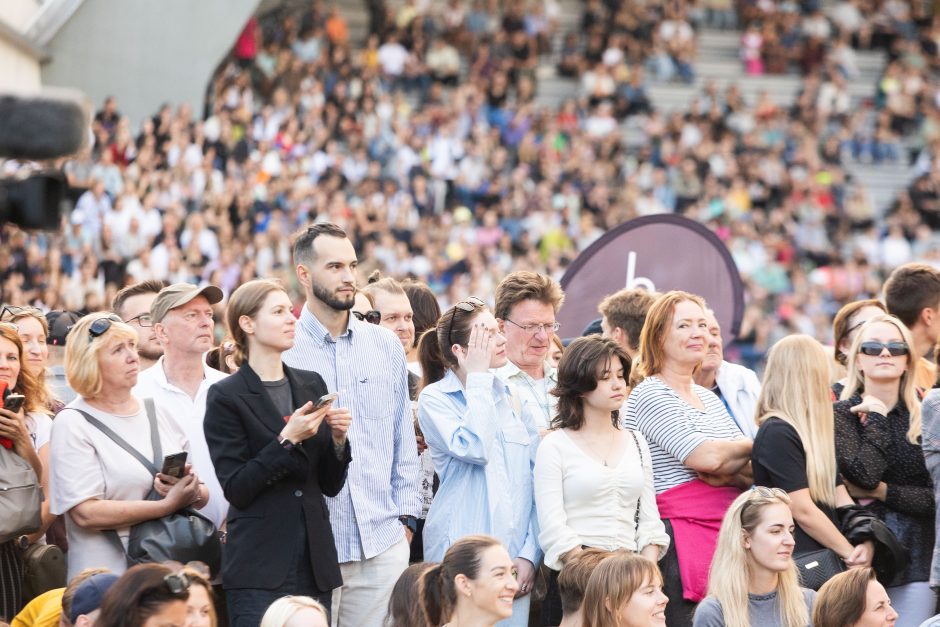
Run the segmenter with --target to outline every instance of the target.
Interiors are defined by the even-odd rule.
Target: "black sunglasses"
[[[449,323],[447,335],[448,341],[448,346],[452,345],[451,335],[455,318],[458,310],[468,313],[472,313],[478,309],[485,306],[484,301],[479,298],[474,296],[470,296],[466,300],[458,302],[454,305],[452,315]]]
[[[123,321],[120,317],[113,313],[93,321],[89,327],[89,332],[90,340],[99,337],[109,330],[113,322],[123,323]]]
[[[352,311],[353,314],[358,320],[363,321],[363,320],[371,324],[378,324],[381,320],[381,313],[376,310],[370,310],[363,313],[364,312]]]
[[[164,576],[163,580],[168,590],[175,596],[181,596],[189,591],[190,583],[190,578],[184,573],[175,573]]]
[[[909,354],[909,346],[904,342],[891,342],[885,343],[874,341],[865,341],[860,344],[859,351],[863,354],[870,356],[879,356],[886,348],[891,356],[900,356]]]

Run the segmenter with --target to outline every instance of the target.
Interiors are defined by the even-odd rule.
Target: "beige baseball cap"
[[[201,287],[186,283],[177,283],[164,288],[159,293],[151,306],[150,314],[153,323],[161,322],[168,312],[189,302],[198,296],[204,296],[208,301],[210,305],[220,302],[223,298],[223,294],[220,288],[212,285],[208,285]]]

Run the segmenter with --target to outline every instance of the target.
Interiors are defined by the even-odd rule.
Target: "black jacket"
[[[276,589],[283,585],[293,560],[302,547],[301,539],[305,530],[315,582],[321,593],[343,585],[327,507],[323,496],[335,496],[343,487],[351,455],[348,441],[342,461],[335,453],[330,429],[325,420],[316,435],[288,452],[276,439],[285,423],[258,376],[246,362],[237,372],[209,388],[204,429],[215,470],[230,507],[227,518],[227,538],[223,556],[223,584],[225,588]],[[329,390],[318,373],[284,367],[295,405],[299,407],[308,401],[315,401]]]

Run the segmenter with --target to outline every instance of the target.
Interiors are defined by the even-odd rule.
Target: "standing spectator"
[[[472,297],[448,309],[441,318],[435,330],[424,335],[419,348],[424,384],[418,403],[419,422],[441,481],[440,488],[430,509],[425,530],[425,558],[440,561],[455,539],[472,534],[484,533],[498,538],[512,556],[519,584],[510,620],[505,625],[528,625],[530,596],[539,554],[536,514],[533,493],[532,467],[539,438],[536,428],[527,414],[517,412],[507,384],[490,371],[504,365],[506,358],[506,340],[499,331],[496,320],[479,299]]]
[[[351,454],[347,434],[351,419],[349,410],[314,404],[328,391],[320,374],[284,366],[282,356],[294,343],[295,320],[288,295],[278,283],[270,280],[254,280],[240,287],[232,296],[225,316],[241,367],[236,373],[209,388],[206,410],[205,435],[218,479],[230,504],[227,519],[228,537],[222,575],[229,615],[234,627],[257,626],[268,605],[285,594],[311,595],[329,608],[332,591],[342,584],[329,520],[324,515],[324,496],[335,496],[344,485]]]
[[[833,338],[833,353],[836,364],[844,371],[847,366],[847,354],[859,329],[870,319],[886,312],[884,305],[878,299],[867,299],[848,303],[839,310],[833,320],[832,332]],[[841,377],[832,387],[834,398],[838,399],[848,381],[847,377]]]
[[[583,607],[584,627],[610,627],[660,625],[667,622],[665,610],[670,601],[664,593],[662,575],[654,562],[626,551],[619,551],[602,561],[594,570],[585,589]]]
[[[417,453],[407,387],[407,369],[400,341],[388,329],[356,320],[349,312],[355,298],[356,253],[344,230],[333,224],[321,223],[301,231],[293,242],[293,255],[297,277],[304,289],[306,301],[299,320],[298,338],[293,348],[283,354],[285,365],[319,372],[330,391],[340,394],[336,405],[350,409],[355,418],[349,436],[356,446],[357,461],[350,464],[348,481],[338,495],[327,500],[344,586],[337,592],[333,607],[338,627],[378,627],[383,620],[394,581],[408,565],[409,546],[420,510]]]
[[[666,593],[671,601],[665,612],[670,625],[690,625],[696,602],[704,598],[709,567],[722,517],[728,506],[749,482],[749,464],[752,442],[744,437],[719,399],[707,389],[693,383],[693,373],[706,354],[708,326],[704,303],[699,297],[683,292],[673,291],[660,296],[651,307],[640,337],[639,361],[634,365],[632,379],[639,382],[629,396],[623,421],[627,428],[639,430],[649,443],[659,510],[672,544],[662,562]]]
[[[66,405],[76,398],[76,393],[69,385],[66,379],[64,363],[67,337],[72,327],[81,317],[79,313],[59,310],[49,312],[45,315],[48,325],[49,332],[47,337],[48,353],[47,382],[51,389],[54,398]]]
[[[150,311],[153,303],[159,293],[166,285],[160,280],[147,280],[125,287],[115,295],[110,309],[129,325],[137,333],[137,340],[136,344],[142,372],[152,367],[163,354],[163,349],[156,336]]]
[[[769,627],[804,627],[809,624],[815,592],[800,586],[799,575],[792,559],[794,525],[789,506],[791,500],[783,490],[758,487],[741,494],[728,510],[723,521],[709,579],[709,595],[696,609],[694,627],[720,627],[746,625],[757,625]]]
[[[552,430],[539,447],[535,469],[535,490],[539,521],[539,541],[545,553],[545,564],[551,569],[547,595],[542,607],[543,625],[557,625],[562,619],[563,610],[558,588],[558,572],[586,546],[610,551],[623,549],[640,554],[655,562],[665,554],[669,541],[656,504],[651,461],[647,444],[640,433],[623,431],[619,425],[619,411],[626,398],[630,362],[624,351],[612,340],[591,336],[574,340],[559,365],[558,384],[552,393],[559,398],[558,413],[552,421]]]
[[[166,452],[189,451],[189,441],[174,419],[135,397],[132,390],[137,381],[139,361],[136,350],[137,333],[114,314],[95,313],[84,317],[74,327],[67,345],[66,368],[68,380],[80,396],[58,414],[53,424],[50,508],[55,515],[66,515],[69,550],[68,570],[70,578],[88,566],[104,566],[116,573],[123,573],[127,566],[123,550],[114,541],[114,534],[125,544],[134,524],[168,515],[188,506],[200,507],[206,503],[208,492],[195,474],[189,473],[179,480],[160,474],[154,477],[125,450],[88,420],[88,415],[101,423],[146,457],[153,459],[152,438],[159,438],[160,448]],[[144,500],[154,487],[162,498],[158,500]]]
[[[141,373],[133,392],[139,399],[152,398],[156,405],[174,417],[185,433],[189,442],[191,455],[188,461],[205,483],[209,493],[209,500],[201,512],[221,529],[226,519],[227,504],[210,457],[203,427],[206,411],[206,398],[210,386],[226,377],[223,373],[208,367],[203,357],[213,346],[213,334],[214,326],[212,306],[223,299],[220,288],[210,285],[200,288],[194,285],[182,283],[163,288],[151,305],[150,322],[164,353],[153,366]]]
[[[604,298],[599,305],[598,310],[602,317],[601,324],[604,336],[612,339],[618,343],[630,357],[632,363],[638,355],[640,334],[646,319],[647,313],[654,301],[656,295],[644,289],[638,288],[621,290]]]
[[[0,322],[0,379],[5,389],[26,397],[25,404],[19,412],[13,412],[0,406],[0,437],[12,441],[12,452],[21,457],[31,465],[40,481],[44,493],[48,494],[49,443],[51,426],[51,420],[42,410],[39,399],[39,384],[24,363],[24,347],[14,323]],[[0,571],[3,575],[0,579],[0,619],[11,619],[22,609],[22,585],[25,574],[21,551],[30,543],[28,537],[23,536],[0,543]]]
[[[508,383],[521,400],[522,410],[528,420],[540,430],[547,430],[556,411],[557,399],[548,392],[557,384],[557,370],[547,362],[552,336],[560,327],[555,317],[564,300],[564,294],[559,284],[551,277],[528,271],[517,271],[506,276],[496,288],[495,312],[500,332],[506,337],[506,353],[508,360],[495,374]]]
[[[780,488],[788,494],[796,527],[794,557],[829,547],[850,567],[869,566],[873,555],[873,546],[870,540],[853,546],[840,530],[836,508],[854,504],[838,477],[835,452],[831,394],[828,384],[828,359],[820,343],[806,335],[793,335],[778,341],[770,351],[757,410],[759,428],[752,456],[755,485]]]
[[[415,340],[412,348],[408,350],[408,369],[420,377],[421,373],[417,353],[418,342],[423,334],[428,330],[435,327],[441,314],[440,306],[434,293],[426,284],[415,281],[405,281],[402,286],[407,295],[411,305],[413,313],[414,334]]]
[[[707,308],[706,315],[708,322],[708,349],[705,357],[693,376],[695,383],[712,391],[721,399],[732,418],[745,436],[752,439],[757,433],[755,410],[760,392],[760,382],[756,374],[748,368],[723,360],[723,342],[720,326],[712,310]]]
[[[912,357],[916,359],[914,366],[914,384],[920,397],[936,384],[937,368],[925,358],[940,338],[940,273],[928,264],[910,263],[898,267],[890,275],[884,285],[884,300],[888,313],[898,318],[911,332],[913,343],[911,347]]]
[[[848,384],[842,393],[841,400],[834,405],[836,453],[839,470],[850,495],[858,499],[888,526],[902,544],[910,550],[911,563],[885,584],[893,605],[901,615],[899,625],[916,627],[936,612],[936,595],[929,587],[930,555],[934,545],[934,490],[921,447],[921,406],[914,389],[910,347],[913,343],[910,331],[894,316],[881,315],[871,319],[859,330],[848,355]]]
[[[420,581],[420,598],[428,623],[432,625],[478,625],[482,627],[494,627],[498,622],[505,625],[510,617],[516,620],[515,604],[510,601],[520,588],[514,573],[514,564],[506,550],[495,538],[476,535],[461,538],[448,549],[441,562],[425,572]]]
[[[922,445],[926,466],[932,477],[934,489],[935,519],[935,541],[933,549],[929,582],[933,589],[940,587],[940,534],[936,523],[940,520],[940,391],[931,390],[924,399],[922,406]],[[935,350],[935,356],[940,357],[940,351]]]

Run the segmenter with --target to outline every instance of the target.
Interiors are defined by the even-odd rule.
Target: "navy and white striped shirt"
[[[326,499],[340,563],[369,559],[384,552],[404,537],[404,527],[398,519],[402,515],[419,516],[422,510],[419,486],[419,466],[411,406],[408,393],[405,355],[399,340],[392,332],[379,326],[359,321],[350,314],[347,329],[335,339],[305,305],[299,319],[295,345],[281,357],[287,366],[318,372],[332,391],[340,395],[334,406],[350,408],[353,421],[348,432],[352,455],[345,486],[336,497]]]
[[[699,410],[688,403],[658,377],[650,375],[633,389],[627,400],[625,410],[621,410],[621,425],[627,428],[640,431],[648,442],[652,460],[656,494],[697,478],[697,473],[683,464],[686,458],[700,445],[709,440],[735,440],[745,438],[721,400],[708,389],[693,383],[692,388],[705,407],[704,411]]]

